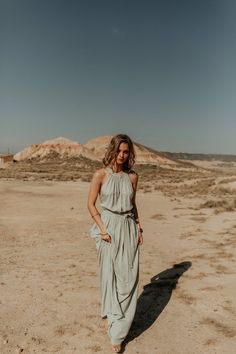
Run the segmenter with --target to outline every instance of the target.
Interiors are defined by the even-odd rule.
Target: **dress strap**
[[[111,167],[107,166],[106,168],[105,166],[105,170],[109,173],[107,174],[111,174],[110,175],[114,173]]]

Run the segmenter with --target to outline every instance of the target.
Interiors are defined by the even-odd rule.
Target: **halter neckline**
[[[122,175],[126,172],[124,170],[118,171],[120,172],[116,172],[109,166],[107,166],[106,169],[108,170],[113,174],[120,175]]]

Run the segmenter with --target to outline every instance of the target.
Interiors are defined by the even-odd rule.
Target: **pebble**
[[[15,352],[17,353],[15,354],[19,354],[23,352],[24,350],[25,349],[21,348],[18,346]]]

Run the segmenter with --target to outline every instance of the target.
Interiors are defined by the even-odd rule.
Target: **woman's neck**
[[[115,164],[110,166],[113,171],[113,172],[118,173],[124,171],[124,169],[123,165],[122,165],[115,163]]]

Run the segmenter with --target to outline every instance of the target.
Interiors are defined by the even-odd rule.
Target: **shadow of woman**
[[[185,261],[175,265],[171,268],[164,271],[158,274],[151,278],[151,282],[143,287],[143,291],[140,296],[137,303],[137,307],[133,323],[127,336],[125,340],[122,345],[121,353],[123,353],[127,344],[136,338],[149,328],[156,320],[159,316],[165,307],[168,303],[171,297],[172,291],[176,287],[179,277],[192,266],[192,262]]]

